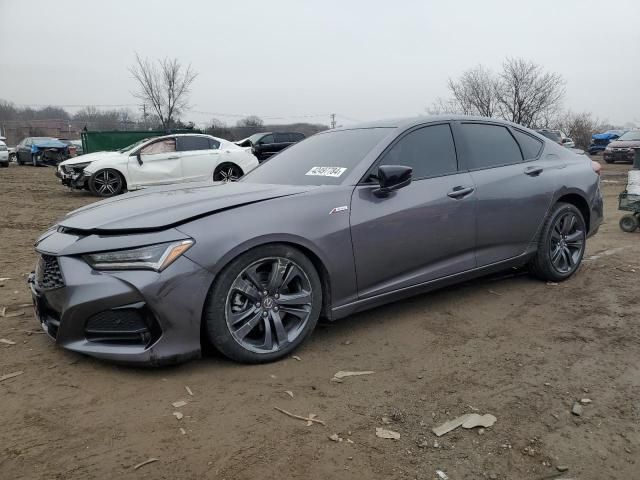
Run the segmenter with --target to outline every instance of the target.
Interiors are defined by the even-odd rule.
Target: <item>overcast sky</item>
[[[565,106],[576,111],[589,111],[604,121],[640,123],[640,4],[638,0],[597,1],[409,0],[379,1],[341,0],[203,1],[125,0],[97,1],[75,0],[0,0],[0,98],[24,105],[124,105],[137,103],[130,93],[136,86],[126,68],[132,64],[135,52],[151,58],[170,56],[191,64],[199,74],[191,96],[192,111],[182,117],[200,124],[213,117],[235,124],[236,115],[256,114],[274,122],[269,117],[311,116],[306,120],[328,123],[328,113],[339,113],[339,123],[422,114],[437,97],[447,96],[446,80],[479,63],[496,70],[506,56],[518,56],[538,63],[567,80]]]

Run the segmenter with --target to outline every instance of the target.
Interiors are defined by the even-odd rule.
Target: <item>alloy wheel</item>
[[[102,196],[110,196],[118,193],[121,189],[121,185],[122,183],[119,175],[112,171],[106,169],[95,174],[93,181],[94,183],[96,192]]]
[[[214,181],[231,182],[238,180],[241,176],[241,175],[237,168],[233,166],[227,166],[217,170],[214,174]]]
[[[235,279],[227,296],[225,307],[226,324],[234,340],[245,349],[258,353],[268,353],[280,351],[296,339],[303,331],[311,316],[313,294],[310,280],[302,268],[290,259],[279,257],[271,257],[256,261],[244,269]]]
[[[556,220],[551,232],[549,250],[551,262],[554,268],[560,273],[564,274],[569,273],[576,269],[583,253],[585,245],[585,233],[584,226],[577,216],[574,212],[569,211],[559,216]]]

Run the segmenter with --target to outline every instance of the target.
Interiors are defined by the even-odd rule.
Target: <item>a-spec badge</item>
[[[334,207],[330,212],[329,214],[331,215],[332,214],[348,210],[348,206],[345,205],[345,206]]]

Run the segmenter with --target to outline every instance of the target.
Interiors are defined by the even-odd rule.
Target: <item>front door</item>
[[[374,166],[372,173],[381,165],[405,165],[413,168],[413,180],[411,184],[392,193],[386,199],[374,196],[375,184],[363,184],[356,187],[352,196],[351,211],[351,230],[358,285],[359,298],[365,298],[420,284],[475,268],[475,199],[473,182],[468,172],[458,172],[456,153],[450,126],[445,123],[418,127],[403,135],[383,154],[381,161]]]
[[[140,162],[135,154],[130,156],[128,162],[129,183],[131,188],[138,187],[174,183],[181,180],[182,176],[182,168],[179,154],[176,150],[176,139],[172,137],[159,139],[142,147],[140,151]]]
[[[524,253],[533,242],[550,206],[555,189],[555,177],[553,170],[565,167],[557,157],[545,158],[543,151],[543,142],[538,139],[519,130],[507,128],[503,125],[479,123],[461,123],[456,126],[456,142],[461,145],[461,164],[468,169],[476,187],[477,209],[477,262],[480,267],[512,258]]]

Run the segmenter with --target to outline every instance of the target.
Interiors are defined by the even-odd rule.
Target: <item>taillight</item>
[[[599,162],[593,161],[591,161],[591,165],[595,173],[599,176],[601,175],[601,171],[602,167]]]

